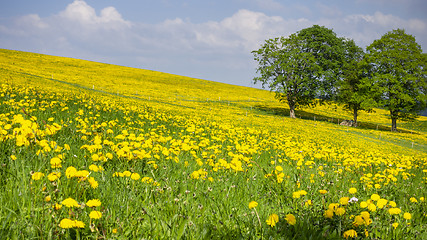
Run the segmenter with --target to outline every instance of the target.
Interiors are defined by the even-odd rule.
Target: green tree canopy
[[[286,101],[290,109],[290,117],[295,118],[295,107],[314,105],[316,102],[316,98],[327,99],[333,95],[335,89],[334,85],[340,73],[339,67],[343,54],[343,48],[342,39],[336,37],[336,35],[332,30],[315,25],[286,37],[280,37],[266,40],[259,50],[253,51],[254,58],[259,64],[257,71],[261,76],[253,78],[255,82],[261,82],[264,88],[266,86],[272,91],[276,91],[276,97],[281,101]]]
[[[371,87],[372,83],[370,78],[367,77],[367,71],[361,71],[367,67],[362,62],[364,55],[363,49],[356,45],[354,41],[350,39],[346,39],[344,42],[344,60],[342,66],[342,75],[337,84],[339,88],[336,96],[338,101],[344,104],[344,109],[353,112],[353,126],[357,126],[357,122],[358,112],[362,110],[365,111],[371,111],[376,104],[371,91]]]
[[[390,111],[390,115],[392,122],[391,130],[395,132],[398,119],[404,120],[415,117],[427,104],[426,65],[425,58],[422,53],[421,46],[417,44],[413,36],[405,33],[401,28],[387,33],[367,47],[367,52],[364,61],[369,67],[373,83],[372,88],[375,89],[377,101],[380,107],[384,108]]]

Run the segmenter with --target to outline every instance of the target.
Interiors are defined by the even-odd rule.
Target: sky
[[[14,0],[0,2],[0,48],[33,52],[81,59],[159,71],[248,87],[261,87],[253,84],[253,78],[257,76],[256,69],[257,65],[251,52],[258,49],[266,39],[282,36],[286,36],[313,25],[319,25],[332,29],[339,36],[353,39],[360,47],[364,48],[389,31],[399,28],[414,36],[425,53],[427,48],[427,0],[330,0],[324,1],[306,0],[163,0]]]

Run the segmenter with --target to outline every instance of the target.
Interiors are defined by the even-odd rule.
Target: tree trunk
[[[353,120],[353,126],[356,127],[357,127],[357,122],[358,110],[359,109],[355,108],[353,110],[354,119]]]
[[[393,118],[392,116],[392,125],[391,130],[392,132],[397,131],[397,118]]]
[[[295,115],[295,105],[290,103],[288,104],[290,108],[290,118],[296,118]]]

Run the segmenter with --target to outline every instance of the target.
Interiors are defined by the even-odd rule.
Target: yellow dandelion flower
[[[372,194],[371,196],[371,200],[376,201],[378,201],[381,197],[377,194]]]
[[[410,220],[412,217],[411,213],[405,212],[403,216],[405,218],[403,219]]]
[[[329,191],[325,190],[319,190],[319,193],[321,194],[325,194]]]
[[[285,218],[285,220],[289,223],[287,224],[294,225],[296,224],[296,219],[294,215],[292,214],[287,214]]]
[[[65,218],[61,220],[59,226],[64,229],[73,228],[74,226],[74,221],[70,219],[66,218]]]
[[[101,201],[98,199],[92,199],[86,202],[86,206],[91,207],[97,207],[101,205]]]
[[[351,194],[353,194],[357,193],[357,189],[355,188],[351,188],[347,191]]]
[[[332,219],[333,215],[334,215],[334,211],[330,209],[329,209],[325,211],[324,214],[325,217],[328,218]]]
[[[345,231],[343,235],[344,238],[347,239],[350,237],[351,238],[356,238],[357,236],[357,232],[355,230],[351,229],[352,230]]]
[[[267,220],[266,219],[266,223],[272,227],[274,227],[279,220],[279,216],[276,214],[271,214]]]
[[[397,208],[390,208],[388,211],[390,215],[397,215],[401,213],[401,209]]]
[[[349,201],[349,197],[344,197],[340,198],[339,202],[340,202],[341,205],[348,205]]]
[[[68,198],[66,199],[61,202],[62,204],[63,205],[64,205],[70,208],[73,207],[80,207],[80,206],[77,202],[77,201],[71,198]]]
[[[44,175],[45,174],[40,172],[36,172],[32,174],[32,179],[36,181],[41,179]]]
[[[258,206],[258,203],[255,201],[251,201],[249,204],[249,209],[250,209],[254,208]]]
[[[99,211],[91,211],[89,215],[90,218],[93,219],[98,219],[102,217],[102,213]]]
[[[345,209],[341,207],[340,207],[335,210],[335,214],[338,216],[341,216],[345,214]]]

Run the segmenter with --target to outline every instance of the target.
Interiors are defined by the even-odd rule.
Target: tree
[[[350,39],[344,40],[344,59],[342,67],[342,77],[338,82],[339,89],[337,95],[337,100],[344,104],[344,109],[351,111],[353,114],[353,126],[357,126],[358,111],[366,111],[371,112],[376,103],[371,92],[371,79],[367,77],[366,65],[362,64],[364,53],[363,49],[356,45],[354,41]]]
[[[335,83],[338,66],[337,62],[340,57],[342,46],[342,41],[338,39],[333,31],[324,27],[314,25],[313,27],[305,29],[286,38],[280,37],[266,40],[259,50],[253,51],[254,58],[259,64],[257,71],[261,76],[254,78],[254,82],[262,82],[263,88],[267,85],[270,90],[276,92],[276,97],[281,101],[286,101],[290,109],[290,117],[295,119],[295,108],[302,106],[316,105],[316,98],[325,99],[332,95],[333,83]]]
[[[390,111],[390,117],[392,121],[391,131],[396,131],[397,127],[397,119],[406,120],[416,117],[420,111],[426,106],[427,100],[426,63],[420,45],[416,43],[415,38],[411,35],[406,34],[401,28],[387,33],[367,47],[367,53],[364,61],[368,64],[372,71],[373,88],[375,89],[377,101],[380,107],[384,108]]]

